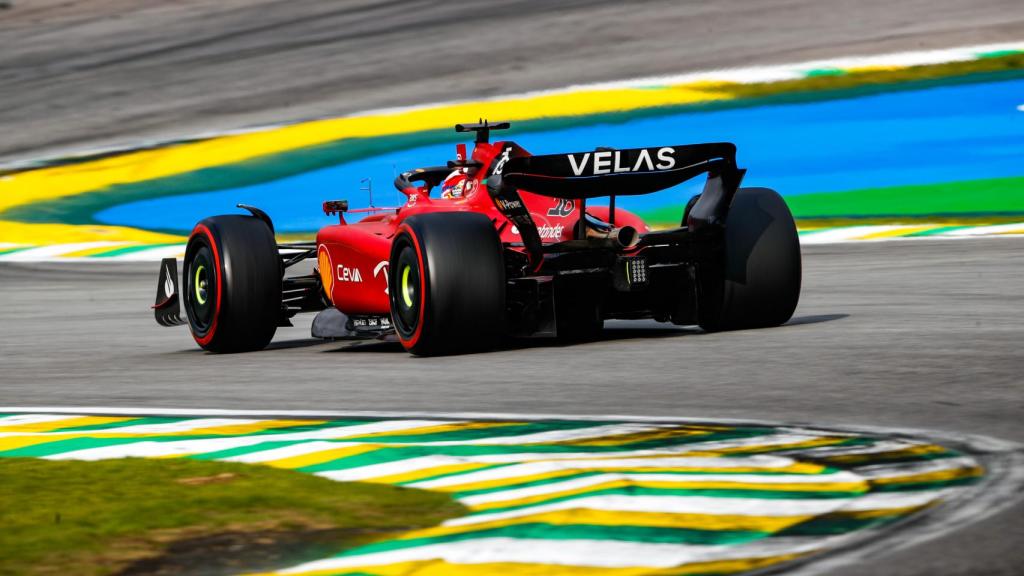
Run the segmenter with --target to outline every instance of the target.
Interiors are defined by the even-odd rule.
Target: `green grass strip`
[[[445,519],[463,514],[465,509],[443,494],[372,484],[344,483],[268,467],[183,460],[124,459],[90,462],[0,459],[0,551],[0,573],[25,575],[70,574],[88,576],[119,573],[141,558],[160,557],[174,540],[189,542],[222,534],[232,534],[250,547],[231,553],[222,549],[194,550],[183,557],[191,573],[239,573],[261,568],[260,546],[273,546],[282,533],[294,532],[300,549],[277,549],[282,564],[296,563],[399,534],[410,529],[432,527]],[[317,535],[321,541],[308,544],[310,536]]]

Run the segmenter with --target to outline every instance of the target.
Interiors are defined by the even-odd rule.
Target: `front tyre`
[[[792,317],[799,299],[802,272],[799,240],[793,217],[781,196],[773,190],[765,188],[740,188],[733,198],[726,220],[723,251],[716,262],[700,266],[697,271],[698,291],[698,323],[704,330],[713,331],[780,326]]]
[[[450,212],[417,215],[406,219],[400,227],[392,245],[389,268],[389,293],[392,318],[400,342],[410,353],[421,356],[464,353],[489,349],[497,345],[505,332],[505,269],[500,239],[490,219],[480,214],[464,212]]]
[[[208,218],[198,223],[191,234],[185,253],[183,299],[193,338],[205,350],[220,353],[251,351],[266,347],[276,331],[281,303],[281,266],[273,233],[264,222],[251,216],[227,215]]]

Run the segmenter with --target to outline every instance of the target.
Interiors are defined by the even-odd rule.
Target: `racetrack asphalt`
[[[615,0],[513,0],[497,2],[406,0],[177,0],[14,1],[12,9],[0,10],[0,160],[31,159],[85,147],[138,145],[140,140],[190,137],[198,133],[342,114],[377,108],[486,97],[592,82],[693,71],[1021,40],[1024,6],[1017,0],[756,0],[641,0],[626,2]]]
[[[150,310],[157,276],[156,264],[0,264],[0,350],[0,406],[146,406],[150,407],[544,413],[764,419],[832,425],[865,425],[940,430],[1024,442],[1024,395],[1021,390],[1024,293],[1024,239],[937,240],[804,246],[805,281],[800,305],[791,324],[780,328],[715,334],[650,322],[613,322],[601,341],[569,347],[545,343],[468,356],[423,359],[410,357],[395,343],[324,342],[308,338],[309,316],[279,332],[269,351],[216,357],[197,350],[186,328],[166,329],[154,324]],[[1023,565],[1024,506],[1019,502],[1007,511],[946,536],[834,574],[1018,574]]]
[[[155,264],[0,264],[0,404],[209,408],[461,411],[748,418],[833,425],[907,427],[992,436],[1023,443],[1024,240],[1002,238],[806,246],[804,295],[793,323],[783,328],[708,335],[694,329],[639,323],[614,323],[600,342],[573,346],[540,345],[458,358],[415,359],[391,343],[316,342],[308,337],[309,317],[280,333],[269,351],[232,356],[210,356],[196,349],[185,328],[163,329],[152,322]],[[1019,0],[701,1],[525,0],[486,6],[468,2],[387,1],[149,0],[33,0],[0,12],[0,160],[27,159],[86,147],[116,145],[391,106],[496,95],[582,83],[717,68],[1020,40],[1024,10]],[[999,514],[935,540],[829,573],[847,575],[1020,574],[1024,561],[1024,506],[1019,501]]]

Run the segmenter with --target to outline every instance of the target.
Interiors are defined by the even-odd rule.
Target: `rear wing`
[[[724,221],[726,211],[745,173],[735,165],[736,146],[731,143],[706,143],[700,144],[616,150],[602,147],[592,152],[534,156],[516,156],[499,165],[487,179],[487,188],[498,209],[517,226],[530,256],[531,263],[536,269],[542,261],[542,245],[534,223],[518,192],[522,190],[551,197],[581,200],[580,215],[584,214],[586,199],[605,196],[610,197],[612,206],[616,195],[642,195],[669,188],[704,173],[709,175],[700,199],[692,208],[686,224],[691,231]]]
[[[538,194],[560,198],[581,199],[605,196],[647,194],[674,186],[705,172],[723,173],[737,173],[735,160],[736,146],[730,143],[700,144],[616,150],[612,149],[598,149],[592,152],[518,157],[510,159],[503,168],[501,175],[506,184]]]

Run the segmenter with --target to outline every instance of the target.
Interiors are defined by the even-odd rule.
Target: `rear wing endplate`
[[[534,223],[520,197],[518,190],[558,198],[587,200],[594,197],[646,194],[669,188],[704,173],[709,174],[702,197],[691,210],[687,225],[691,230],[722,221],[745,172],[735,165],[736,146],[731,143],[705,143],[698,144],[616,150],[602,147],[592,152],[533,156],[519,156],[509,159],[497,168],[487,179],[487,187],[498,209],[518,227],[534,269],[539,268],[542,258],[542,245]]]

